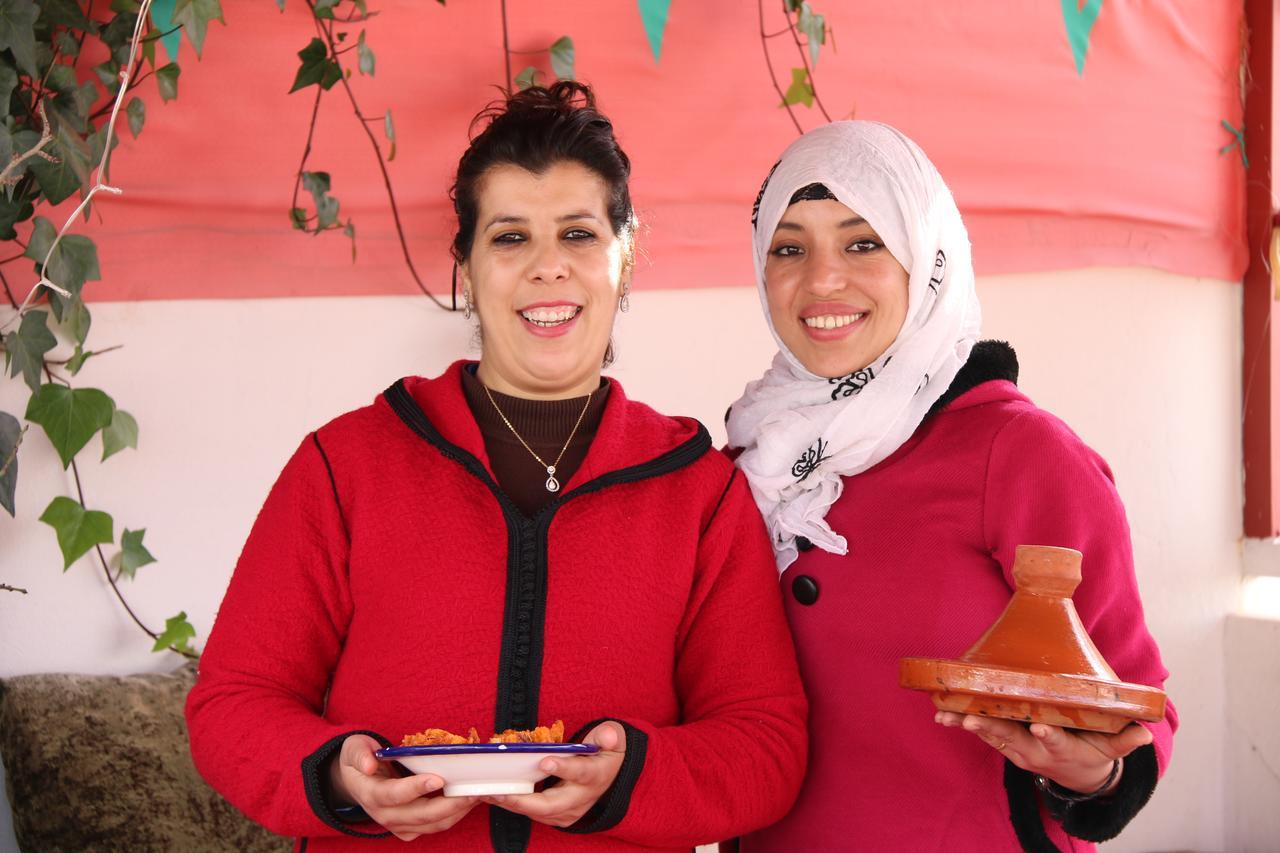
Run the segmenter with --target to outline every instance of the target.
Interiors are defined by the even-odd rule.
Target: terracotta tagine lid
[[[1165,693],[1150,686],[1121,682],[1089,638],[1070,598],[1081,580],[1081,552],[1066,548],[1020,545],[1016,550],[1013,572],[1016,590],[1005,610],[988,631],[958,660],[903,658],[900,664],[900,686],[932,692],[934,705],[942,710],[1111,733],[1118,732],[1134,720],[1158,721],[1164,717]]]

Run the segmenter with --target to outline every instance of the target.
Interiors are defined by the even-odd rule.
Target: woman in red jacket
[[[1142,616],[1125,516],[1107,464],[1062,423],[1017,391],[1017,359],[1007,343],[977,340],[980,318],[967,235],[952,196],[925,154],[901,133],[881,124],[855,120],[820,127],[793,143],[764,184],[753,217],[757,284],[779,352],[771,368],[732,408],[727,429],[772,537],[811,707],[812,756],[798,805],[780,822],[745,839],[746,851],[849,850],[973,851],[1086,850],[1117,833],[1148,799],[1169,758],[1176,715],[1109,736],[934,711],[926,696],[898,687],[898,660],[905,656],[956,658],[991,625],[1011,598],[1013,549],[1020,544],[1058,545],[1083,551],[1083,579],[1073,599],[1088,632],[1122,680],[1160,686],[1167,675]]]
[[[679,850],[762,826],[786,813],[805,768],[805,706],[766,535],[744,479],[695,420],[666,417],[627,399],[618,383],[600,378],[617,309],[627,307],[635,222],[628,190],[629,163],[586,86],[565,82],[521,92],[482,116],[489,122],[460,159],[453,196],[459,227],[453,246],[468,316],[477,315],[483,344],[479,363],[457,362],[438,378],[402,378],[366,407],[344,415],[306,436],[269,495],[246,544],[209,639],[187,710],[193,756],[204,777],[246,814],[311,851],[397,847],[446,851]],[[544,760],[555,782],[536,794],[481,798],[440,796],[443,780],[431,775],[399,777],[374,751],[422,728],[524,730],[558,719],[600,753]]]

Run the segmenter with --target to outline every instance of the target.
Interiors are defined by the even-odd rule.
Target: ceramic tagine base
[[[1041,546],[1017,546],[1013,571],[1016,593],[996,623],[958,660],[903,658],[900,663],[900,682],[903,687],[932,692],[934,705],[942,710],[1110,733],[1116,733],[1135,720],[1157,721],[1163,718],[1166,696],[1161,690],[1144,685],[1121,682],[1088,637],[1070,598],[1080,581],[1081,553],[1070,549]]]

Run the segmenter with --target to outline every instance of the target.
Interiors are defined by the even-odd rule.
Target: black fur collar
[[[996,380],[1006,380],[1017,384],[1019,368],[1015,351],[1006,341],[984,340],[976,343],[968,359],[944,394],[933,405],[925,416],[926,420],[936,414],[961,395],[985,382]]]

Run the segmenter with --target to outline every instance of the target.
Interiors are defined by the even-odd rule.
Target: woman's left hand
[[[1107,780],[1115,760],[1152,741],[1152,733],[1136,722],[1114,735],[1065,729],[1040,723],[1027,726],[1016,721],[939,711],[934,720],[945,727],[961,727],[974,734],[1017,766],[1034,774],[1041,775],[1064,788],[1082,793],[1107,793],[1118,784],[1118,776],[1105,792],[1098,790]]]
[[[528,817],[536,821],[556,827],[567,827],[579,820],[609,788],[618,774],[625,754],[626,740],[625,730],[616,722],[606,721],[590,731],[582,742],[599,746],[601,751],[590,755],[548,757],[540,763],[541,770],[560,778],[561,782],[538,793],[481,797],[482,801]]]

